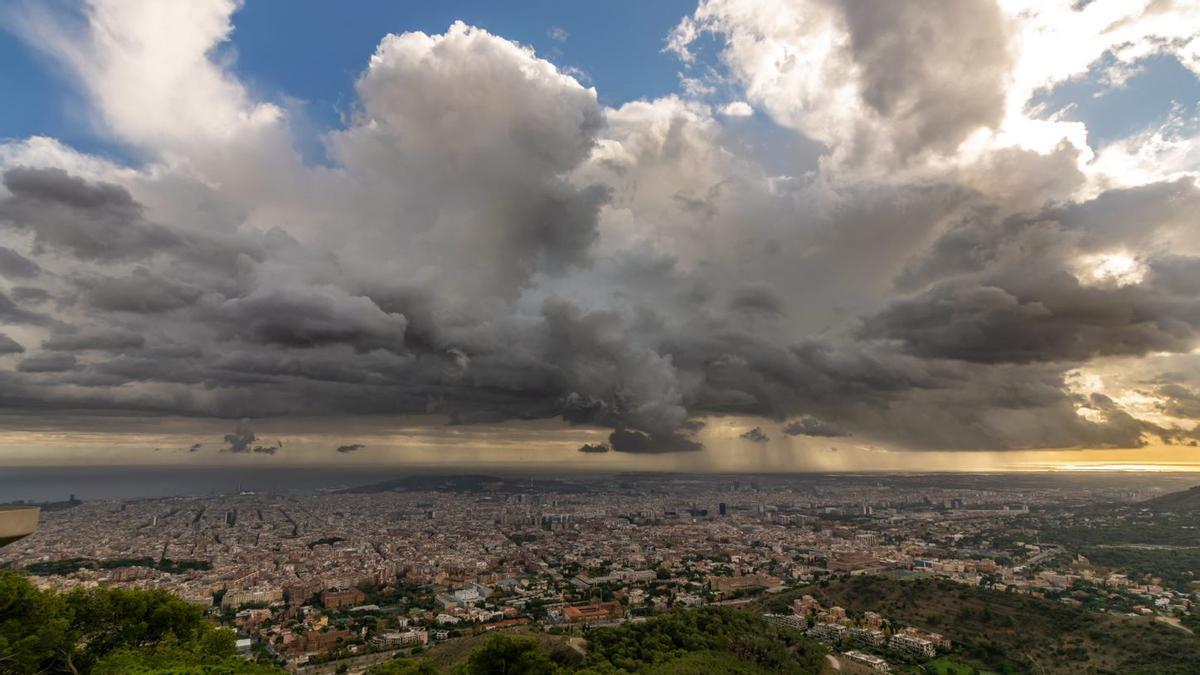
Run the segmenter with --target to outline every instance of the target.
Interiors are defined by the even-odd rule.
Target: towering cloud
[[[952,153],[975,129],[998,126],[1004,114],[1005,89],[1012,63],[1006,23],[992,0],[973,0],[942,6],[913,0],[879,3],[843,2],[824,0],[783,1],[703,0],[693,16],[685,19],[671,36],[670,47],[690,62],[692,44],[703,31],[715,33],[724,38],[723,58],[735,75],[744,82],[748,97],[782,122],[831,147],[833,161],[859,169],[883,169],[927,153]]]
[[[15,29],[59,58],[81,83],[101,128],[146,157],[142,166],[124,166],[39,138],[0,145],[0,324],[0,405],[57,416],[77,411],[203,415],[229,419],[318,414],[438,414],[457,424],[543,418],[604,428],[611,436],[582,453],[696,451],[698,418],[727,414],[758,417],[744,439],[766,445],[847,436],[893,448],[1137,447],[1151,440],[1191,443],[1197,418],[1195,352],[1200,321],[1200,195],[1193,166],[1140,174],[1108,173],[1076,123],[1035,116],[1034,92],[1080,75],[1166,53],[1195,68],[1193,44],[1150,7],[1134,14],[1106,2],[1078,3],[1070,16],[1089,25],[1103,15],[1126,42],[1086,41],[1087,61],[1043,69],[1034,57],[1051,8],[1012,10],[984,0],[957,3],[706,0],[670,36],[684,68],[700,69],[699,35],[717,38],[719,78],[737,91],[733,102],[694,92],[605,108],[594,91],[525,46],[458,22],[439,35],[408,33],[383,37],[356,81],[357,98],[344,125],[323,135],[329,164],[307,164],[297,150],[288,109],[259,99],[214,56],[233,28],[237,2],[92,2],[81,25],[33,6],[16,14]],[[244,422],[224,438],[226,453],[275,453]],[[1163,6],[1172,21],[1200,29],[1200,18]],[[767,132],[788,140],[784,151],[756,142]],[[1134,388],[1153,401],[1148,410],[1130,404]]]

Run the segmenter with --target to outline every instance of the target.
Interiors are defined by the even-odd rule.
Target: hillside
[[[1200,511],[1200,486],[1195,486],[1186,490],[1171,493],[1141,502],[1141,506],[1160,512],[1192,513]]]
[[[559,480],[543,478],[511,478],[478,474],[414,474],[345,489],[337,492],[345,494],[368,494],[385,492],[428,491],[463,493],[494,492],[518,492],[525,491],[542,493],[563,491],[566,487],[565,483]],[[581,486],[573,485],[572,489],[581,490]]]
[[[705,675],[709,673],[729,673],[739,675],[816,675],[823,668],[825,648],[792,630],[772,625],[753,613],[729,608],[710,607],[691,610],[674,611],[649,620],[587,631],[584,653],[570,647],[564,638],[524,631],[469,638],[436,645],[417,658],[392,660],[369,671],[371,675],[431,675],[441,672],[481,675],[496,673],[543,675],[577,673],[584,675],[615,675],[619,673],[641,673],[659,675]]]
[[[909,625],[941,633],[953,640],[955,654],[980,666],[1015,673],[1063,674],[1084,673],[1135,675],[1182,675],[1200,672],[1200,638],[1149,619],[1099,613],[1025,595],[972,588],[944,580],[928,579],[902,581],[888,578],[863,576],[837,579],[798,591],[787,593],[764,603],[764,609],[784,612],[792,600],[807,592],[827,606],[842,606],[853,615],[875,610],[899,625]]]

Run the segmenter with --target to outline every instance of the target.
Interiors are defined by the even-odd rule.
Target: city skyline
[[[1001,668],[1022,673],[1132,672],[1191,674],[1198,659],[1195,569],[1188,554],[1200,491],[1188,476],[1038,475],[612,475],[564,476],[410,475],[334,489],[232,489],[160,497],[79,499],[45,504],[39,531],[0,550],[3,583],[81,602],[113,596],[174,604],[177,614],[205,618],[230,637],[224,653],[185,654],[182,663],[206,663],[231,655],[229,672],[382,675],[457,672],[466,660],[471,674],[641,672],[644,664],[714,658],[713,651],[735,654],[737,661],[683,671],[707,673],[889,672],[910,675],[952,667],[951,672]],[[510,641],[541,651],[555,666],[485,667],[476,663],[479,652]],[[747,651],[745,640],[718,637],[742,629],[765,646]],[[16,653],[53,665],[57,653],[25,648]],[[109,644],[97,641],[96,657],[113,660]],[[696,638],[685,639],[678,626],[698,624]],[[18,621],[6,621],[9,634],[28,630]],[[141,646],[142,658],[154,659],[156,647]]]
[[[210,464],[483,467],[606,472],[1199,470],[1200,416],[1200,7],[1187,2],[892,2],[876,6],[820,0],[707,0],[697,3],[585,5],[453,3],[435,8],[366,2],[343,22],[328,4],[218,0],[176,3],[14,1],[0,10],[0,69],[14,102],[0,113],[0,464],[8,466]]]

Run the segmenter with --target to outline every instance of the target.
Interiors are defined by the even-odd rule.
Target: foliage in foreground
[[[40,591],[23,576],[13,572],[0,572],[0,673],[39,673],[110,674],[170,672],[182,675],[235,675],[279,672],[276,668],[249,663],[237,656],[232,633],[215,628],[204,619],[201,611],[166,591],[99,588],[61,593]]]

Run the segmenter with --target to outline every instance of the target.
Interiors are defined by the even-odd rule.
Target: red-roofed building
[[[620,619],[624,614],[624,609],[620,603],[615,602],[597,603],[579,606],[568,606],[563,609],[563,615],[569,623]]]

